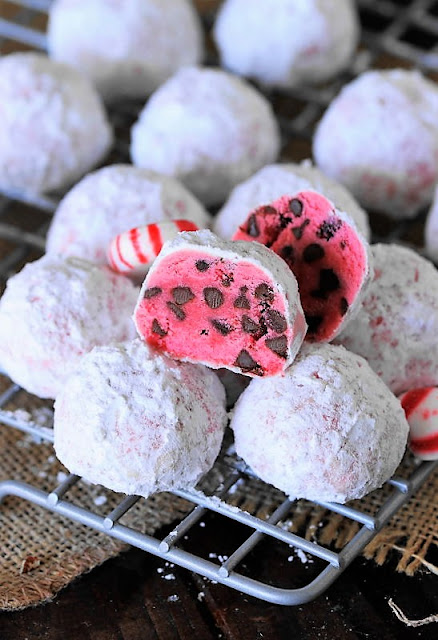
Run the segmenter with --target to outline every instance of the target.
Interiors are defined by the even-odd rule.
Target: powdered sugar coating
[[[214,230],[216,234],[226,239],[231,238],[237,229],[244,221],[251,210],[277,199],[284,195],[291,195],[300,191],[314,190],[331,200],[339,210],[347,213],[351,217],[362,234],[368,240],[371,234],[367,214],[344,187],[325,175],[317,168],[313,166],[310,161],[306,160],[300,164],[275,164],[264,167],[247,180],[236,186],[214,220]]]
[[[404,453],[408,434],[408,426],[401,405],[362,358],[338,346],[321,344],[304,346],[295,361],[282,377],[253,380],[237,401],[232,417],[231,425],[235,435],[236,451],[263,480],[272,484],[294,498],[343,502],[362,496],[380,486],[393,474]]]
[[[262,95],[244,81],[218,69],[192,67],[181,70],[154,93],[144,108],[132,130],[131,155],[134,165],[152,169],[178,178],[202,201],[208,205],[223,201],[234,186],[266,164],[275,160],[279,152],[280,143],[279,130],[270,104]]]
[[[49,59],[42,54],[30,53],[15,53],[0,58],[0,93],[2,97],[0,107],[0,188],[39,193],[61,188],[72,183],[98,163],[106,154],[112,142],[112,133],[99,97],[89,82],[73,69]]]
[[[431,201],[438,174],[438,91],[436,84],[423,77],[419,72],[398,69],[389,71],[367,71],[346,86],[326,111],[316,131],[313,148],[315,160],[323,171],[348,187],[363,206],[384,212],[396,219],[410,218]]]
[[[433,202],[427,216],[424,232],[425,248],[429,257],[436,262],[438,261],[438,184],[435,189]]]
[[[395,394],[421,387],[438,385],[438,273],[432,264],[410,249],[394,245],[378,244],[371,246],[374,268],[374,278],[367,288],[360,310],[335,340],[349,349],[363,356],[374,370]]]
[[[273,252],[257,242],[233,242],[221,240],[208,230],[194,232],[183,232],[165,245],[149,271],[143,284],[134,314],[134,321],[141,337],[173,357],[185,361],[201,363],[216,369],[223,367],[247,375],[275,375],[283,370],[292,362],[302,343],[307,327],[298,293],[297,281],[286,263]]]
[[[138,291],[129,280],[112,272],[109,268],[95,265],[74,257],[64,260],[61,256],[46,256],[32,263],[28,263],[19,273],[8,280],[7,287],[0,301],[0,365],[14,382],[40,397],[55,398],[81,357],[95,346],[132,338],[135,332],[131,317]]]
[[[151,350],[138,339],[128,343],[97,347],[83,359],[56,400],[54,421],[55,449],[57,456],[70,471],[113,490],[146,497],[154,492],[191,487],[210,469],[219,452],[227,420],[224,389],[215,374],[204,367],[176,362]]]
[[[106,264],[106,251],[113,237],[131,228],[165,220],[184,218],[193,221],[201,228],[210,225],[210,216],[198,200],[177,180],[145,169],[120,164],[105,167],[88,175],[72,188],[61,201],[57,209],[47,236],[47,252],[78,256],[97,263]]]
[[[359,22],[356,8],[353,0],[225,0],[217,17],[214,29],[214,36],[221,55],[222,64],[235,73],[254,78],[263,84],[283,88],[290,88],[301,84],[321,82],[329,79],[347,67],[357,46],[359,38]]]
[[[72,65],[91,79],[106,100],[124,97],[146,97],[181,67],[199,63],[203,55],[202,31],[199,19],[190,0],[101,0],[56,0],[50,7],[48,29],[48,49],[53,58]]]

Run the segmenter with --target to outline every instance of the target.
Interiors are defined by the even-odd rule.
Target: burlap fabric
[[[0,506],[0,610],[15,610],[49,600],[73,579],[121,552],[127,546],[111,537],[52,513],[44,508],[19,498],[7,497]],[[438,546],[438,508],[434,500],[438,490],[438,473],[434,475],[373,541],[365,548],[365,556],[383,564],[393,549],[400,556],[397,569],[411,575],[421,566],[438,573],[438,568],[426,560],[430,546]],[[44,491],[51,491],[65,476],[65,470],[55,458],[52,445],[48,443],[36,443],[32,437],[5,425],[0,425],[0,481],[11,479],[26,482]],[[341,549],[358,530],[358,524],[305,501],[298,501],[283,526],[322,544]],[[122,518],[121,523],[140,531],[150,534],[163,525],[178,521],[193,505],[170,494],[160,494],[141,501]],[[229,496],[228,502],[265,520],[285,495],[250,477]],[[99,515],[108,514],[120,500],[122,496],[81,481],[68,492],[68,500]],[[21,418],[27,417],[38,423],[50,416],[49,405],[21,391],[7,407]],[[389,492],[381,489],[360,502],[360,509],[374,514]],[[412,457],[407,456],[398,472],[407,478],[416,466]],[[215,479],[226,471],[225,462],[216,464]],[[1,392],[5,389],[8,381],[2,378]]]

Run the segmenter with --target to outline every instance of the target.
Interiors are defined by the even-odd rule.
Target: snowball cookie
[[[210,225],[210,216],[197,199],[193,196],[175,179],[129,165],[111,165],[88,175],[70,190],[59,204],[48,233],[46,248],[47,252],[78,256],[94,262],[107,264],[106,253],[111,240],[117,235],[131,228],[171,219],[187,219],[193,221],[201,228]]]
[[[68,186],[96,165],[106,154],[112,142],[112,133],[99,97],[89,82],[73,69],[49,59],[44,55],[32,53],[15,53],[0,58],[0,188],[41,193]]]
[[[91,79],[104,98],[108,100],[125,97],[145,97],[183,66],[199,63],[203,55],[203,45],[200,21],[190,0],[55,0],[50,9],[47,35],[49,54],[55,59],[72,65]]]
[[[261,479],[280,489],[293,498],[304,498],[312,500],[344,502],[361,497],[380,486],[393,474],[404,453],[409,428],[400,403],[368,366],[364,359],[338,346],[326,344],[304,346],[294,362],[282,377],[253,380],[237,401],[231,423],[235,436],[236,451]]]
[[[247,83],[223,71],[209,68],[191,68],[182,70],[155,92],[146,105],[132,131],[131,156],[135,165],[156,170],[177,177],[198,197],[207,205],[218,203],[224,200],[235,185],[247,178],[264,165],[274,161],[279,153],[280,143],[279,129],[271,107],[267,100]]]
[[[320,82],[330,79],[348,65],[359,41],[359,22],[354,2],[350,0],[225,0],[214,26],[214,37],[219,50],[223,66],[240,75],[249,76],[264,84],[276,87],[287,88],[302,84]]]
[[[211,468],[219,452],[227,420],[224,390],[215,373],[201,366],[176,362],[152,351],[138,339],[128,343],[97,347],[85,356],[56,400],[54,422],[55,450],[59,459],[71,472],[82,476],[87,480],[116,491],[148,497],[151,493],[191,487]]]
[[[227,239],[231,238],[246,218],[249,212],[258,207],[269,203],[285,195],[292,195],[301,191],[315,190],[333,202],[338,210],[348,213],[364,237],[369,241],[371,234],[367,214],[344,187],[328,177],[307,160],[299,164],[290,163],[267,165],[247,180],[236,186],[214,220],[214,230],[217,235]]]
[[[435,187],[434,198],[430,209],[427,215],[425,226],[425,247],[427,255],[436,262],[438,262],[438,186]]]
[[[409,249],[394,245],[375,244],[371,248],[375,274],[365,293],[360,310],[335,340],[364,358],[395,394],[416,388],[438,385],[438,273],[432,264]]]
[[[410,218],[431,201],[434,187],[438,177],[438,88],[435,83],[426,79],[418,72],[398,69],[389,71],[367,71],[345,87],[325,112],[315,134],[313,151],[316,162],[324,172],[343,183],[364,207],[381,211],[396,219]]]
[[[131,316],[139,292],[129,280],[112,272],[109,268],[92,264],[77,258],[62,259],[56,256],[45,256],[35,262],[27,264],[19,273],[8,280],[7,287],[0,301],[0,366],[12,380],[30,392],[44,398],[55,398],[81,357],[95,346],[132,338],[135,334]]]

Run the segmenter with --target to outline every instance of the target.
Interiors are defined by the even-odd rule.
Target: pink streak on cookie
[[[257,241],[267,246],[285,260],[297,278],[303,307],[309,327],[306,339],[313,341],[327,341],[335,337],[340,330],[349,309],[355,302],[368,273],[368,263],[365,245],[354,227],[339,215],[332,203],[318,193],[304,191],[292,196],[284,196],[268,205],[260,207],[251,212],[235,234],[233,240]]]
[[[425,388],[415,389],[402,394],[399,398],[406,415],[407,420],[410,428],[410,438],[409,445],[413,453],[420,458],[427,460],[433,460],[438,459],[438,387],[427,387]]]

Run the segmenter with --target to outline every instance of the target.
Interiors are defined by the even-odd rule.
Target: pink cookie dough
[[[43,398],[55,398],[66,382],[68,376],[77,365],[82,356],[95,346],[132,338],[135,334],[132,313],[139,290],[127,279],[112,272],[108,267],[98,266],[80,259],[46,256],[25,266],[19,273],[8,280],[6,289],[0,301],[0,366],[13,381],[32,393]]]
[[[351,0],[225,0],[220,9],[214,28],[214,37],[220,53],[222,65],[237,74],[253,78],[265,85],[282,88],[289,88],[308,83],[319,83],[330,79],[348,66],[351,61],[359,39],[359,23],[355,2]]]
[[[306,325],[299,297],[296,279],[284,261],[260,243],[222,241],[208,231],[182,232],[176,239],[165,244],[144,281],[135,311],[134,318],[139,335],[150,344],[177,359],[201,363],[216,369],[223,368],[250,376],[276,375],[282,373],[293,360],[304,339]]]
[[[232,415],[231,427],[234,431],[236,451],[260,478],[283,491],[292,498],[302,498],[318,501],[331,501],[343,503],[361,497],[380,486],[392,476],[404,454],[408,433],[408,426],[400,403],[370,368],[364,359],[338,346],[326,344],[304,346],[294,362],[281,377],[252,380],[237,402]]]
[[[368,245],[356,229],[351,219],[336,209],[332,203],[323,196],[312,191],[303,191],[291,196],[285,196],[269,204],[259,207],[250,213],[245,221],[234,235],[233,240],[255,241],[268,247],[283,259],[297,278],[301,300],[308,326],[306,338],[311,341],[329,341],[336,336],[358,308],[369,273]]]
[[[399,397],[401,403],[404,410],[410,428],[409,447],[416,456],[424,460],[438,460],[438,387],[425,387],[427,388],[415,389],[406,392]]]
[[[97,347],[84,357],[56,399],[54,421],[55,451],[57,456],[70,472],[115,491],[147,497],[154,492],[192,487],[212,466],[219,452],[227,420],[224,390],[215,373],[202,366],[177,362],[155,352],[138,339],[131,342]]]
[[[270,104],[264,96],[244,81],[218,69],[193,67],[181,70],[154,93],[143,109],[137,122],[132,129],[131,152],[132,161],[137,166],[152,169],[177,178],[206,205],[218,204],[226,198],[234,186],[277,158],[280,148],[279,128]]]
[[[46,252],[77,256],[98,263],[107,264],[107,250],[111,241],[115,236],[132,228],[162,221],[185,218],[195,223],[202,228],[210,225],[210,217],[202,204],[175,179],[147,170],[127,165],[119,164],[102,168],[88,175],[72,188],[61,201],[56,211],[47,236]]]
[[[213,229],[216,234],[227,239],[231,238],[238,228],[245,220],[249,212],[259,206],[277,199],[286,194],[291,195],[300,191],[306,191],[313,190],[323,195],[333,202],[338,209],[347,213],[353,220],[365,238],[369,241],[371,234],[367,214],[343,186],[325,175],[308,160],[298,164],[289,163],[268,165],[261,169],[251,177],[234,188],[229,197],[215,218]]]
[[[365,72],[343,88],[324,114],[315,133],[313,151],[316,162],[323,171],[346,186],[364,207],[383,212],[395,219],[412,218],[421,209],[430,203],[438,176],[438,88],[435,83],[423,77],[419,72],[397,69],[388,71],[376,70]]]
[[[112,143],[112,132],[99,96],[92,85],[75,70],[37,53],[14,53],[0,58],[0,189],[17,190],[29,193],[42,193],[67,187],[96,165],[105,157]]]
[[[421,387],[438,385],[438,273],[432,264],[412,250],[396,245],[377,244],[370,247],[374,268],[374,278],[366,290],[360,310],[335,340],[350,350],[363,356],[374,370],[395,394]]]
[[[55,59],[71,65],[90,78],[106,100],[130,97],[144,98],[183,66],[199,63],[203,56],[203,41],[200,20],[190,0],[56,0],[50,7],[47,37],[49,53]]]

